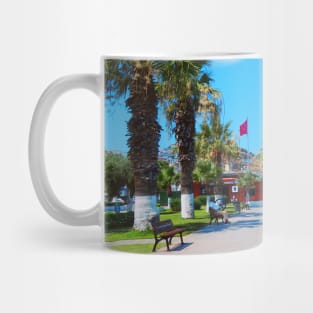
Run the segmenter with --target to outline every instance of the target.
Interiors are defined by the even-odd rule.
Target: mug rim
[[[262,57],[259,53],[251,52],[211,52],[205,53],[199,52],[201,53],[192,53],[170,54],[155,54],[157,55],[149,54],[111,54],[103,55],[101,58],[105,60],[110,59],[114,59],[137,60],[198,60],[233,59],[262,59]]]

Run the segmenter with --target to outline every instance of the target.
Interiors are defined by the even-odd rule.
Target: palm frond
[[[134,65],[132,61],[126,60],[109,59],[105,61],[105,81],[106,99],[113,101],[111,102],[117,101],[120,97],[125,96],[129,90],[130,85],[134,72]]]

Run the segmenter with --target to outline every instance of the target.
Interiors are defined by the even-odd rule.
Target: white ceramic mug
[[[44,209],[55,219],[63,223],[73,225],[101,225],[106,245],[116,250],[131,252],[175,254],[193,254],[235,251],[252,247],[260,243],[262,239],[262,84],[262,60],[257,54],[243,53],[221,53],[198,56],[162,57],[102,57],[100,74],[86,74],[69,76],[58,79],[47,88],[39,99],[32,121],[29,144],[29,160],[31,176],[36,193]],[[104,148],[105,168],[102,172],[104,184],[103,196],[98,205],[84,211],[73,210],[60,202],[52,190],[46,172],[43,152],[46,125],[51,109],[60,95],[75,88],[86,88],[99,96],[103,112]]]

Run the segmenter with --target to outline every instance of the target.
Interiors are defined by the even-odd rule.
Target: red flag
[[[244,121],[240,126],[240,136],[247,134],[248,134],[248,120]]]

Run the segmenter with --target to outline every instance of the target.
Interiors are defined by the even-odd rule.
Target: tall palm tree
[[[213,162],[209,159],[197,159],[196,166],[193,174],[194,180],[204,184],[205,188],[205,194],[208,195],[209,193],[208,184],[211,183],[217,184],[215,183],[218,181],[222,174],[220,168]]]
[[[129,94],[128,98],[125,103],[132,116],[127,123],[128,135],[128,139],[127,143],[129,148],[128,157],[131,162],[134,177],[135,193],[135,212],[134,229],[141,230],[145,230],[150,227],[149,220],[159,213],[156,204],[157,178],[158,172],[158,151],[161,128],[157,120],[158,111],[156,106],[158,101],[152,75],[151,61],[129,61],[125,62],[117,60],[108,60],[106,63],[106,99],[115,99],[123,95]]]
[[[180,177],[178,173],[176,173],[174,167],[170,165],[167,161],[158,161],[159,165],[159,173],[157,181],[158,189],[159,191],[164,190],[168,190],[169,187],[173,184],[178,185],[179,183],[179,179]]]
[[[215,80],[205,73],[204,73],[199,81],[198,86],[200,93],[200,99],[198,108],[198,112],[203,116],[202,122],[204,123],[213,116],[221,114],[222,98],[222,93],[217,89],[212,86],[211,82]]]
[[[238,183],[239,187],[241,187],[245,189],[246,202],[248,203],[250,200],[250,189],[254,187],[255,187],[255,183],[258,181],[260,181],[260,177],[254,173],[253,173],[249,171],[244,173],[239,176]]]
[[[193,192],[193,180],[192,175],[196,161],[194,145],[195,129],[195,115],[198,109],[201,95],[198,83],[202,78],[205,79],[203,74],[201,78],[201,68],[207,63],[204,61],[161,61],[153,63],[153,67],[159,72],[159,80],[157,89],[161,102],[164,106],[168,122],[175,125],[172,129],[175,135],[176,141],[178,148],[178,159],[181,169],[181,212],[182,218],[194,218]]]
[[[175,171],[174,166],[172,166],[166,161],[159,161],[159,169],[160,169],[157,181],[158,189],[159,192],[163,190],[167,191],[168,202],[168,206],[170,206],[171,197],[172,191],[172,187],[173,183],[176,187],[179,185],[180,179],[180,174]]]
[[[214,121],[212,125],[213,136],[212,153],[212,158],[216,161],[217,165],[221,168],[223,167],[223,161],[231,156],[235,156],[235,154],[240,151],[235,148],[237,147],[232,139],[232,132],[230,129],[231,122],[230,121],[225,124],[221,124],[220,120],[219,118]]]
[[[196,149],[197,159],[200,161],[204,161],[211,162],[216,170],[215,173],[216,174],[215,181],[218,186],[221,176],[224,170],[224,163],[229,161],[231,158],[238,157],[239,153],[239,147],[232,138],[232,132],[230,129],[231,122],[227,122],[226,124],[221,124],[220,120],[220,116],[214,113],[211,117],[211,120],[207,122],[203,121],[200,127],[200,132],[196,136]]]

